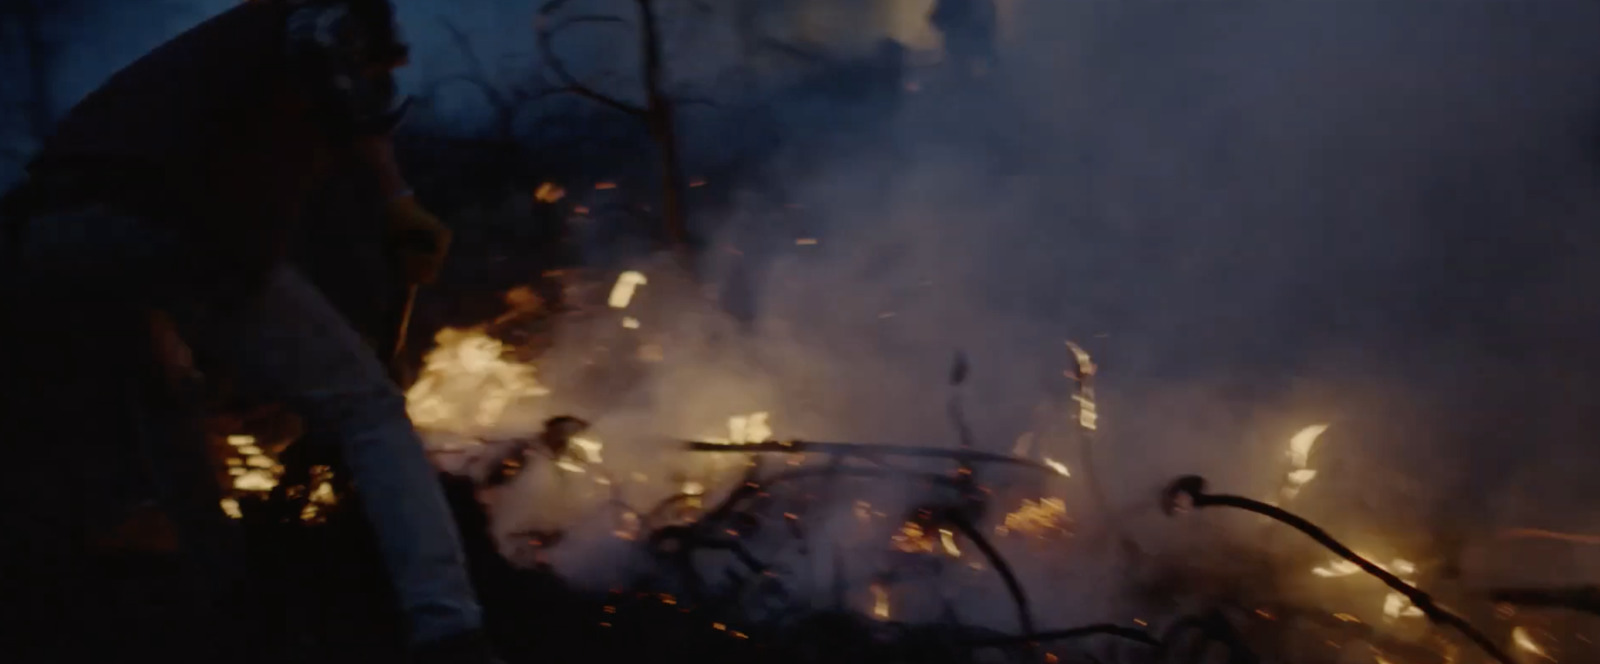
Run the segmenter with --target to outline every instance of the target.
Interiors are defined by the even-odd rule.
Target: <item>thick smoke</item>
[[[1494,532],[1513,525],[1578,531],[1600,525],[1587,488],[1600,356],[1592,341],[1600,316],[1594,296],[1600,105],[1600,5],[1572,0],[1110,2],[1101,0],[1012,0],[996,66],[983,78],[954,77],[925,50],[938,44],[916,18],[928,3],[831,3],[762,20],[845,53],[868,53],[879,36],[897,36],[912,47],[909,91],[887,124],[856,127],[858,108],[817,108],[784,117],[853,135],[851,144],[773,164],[795,208],[780,219],[752,206],[716,218],[717,237],[704,267],[713,296],[739,282],[752,305],[740,321],[673,287],[667,262],[632,265],[655,276],[635,313],[667,358],[627,391],[574,388],[597,344],[620,337],[614,319],[568,325],[541,370],[555,393],[542,409],[591,417],[619,474],[655,464],[662,437],[714,435],[727,415],[768,409],[778,436],[955,445],[946,410],[948,364],[960,349],[974,366],[962,398],[981,447],[1002,452],[1036,423],[1035,406],[1067,389],[1068,338],[1087,346],[1101,366],[1099,469],[1111,503],[1150,548],[1169,551],[1206,542],[1193,524],[1156,520],[1153,491],[1174,474],[1203,473],[1221,490],[1267,498],[1278,488],[1285,440],[1304,424],[1332,422],[1311,463],[1322,471],[1295,505],[1356,541],[1424,561],[1453,536],[1468,540],[1467,575],[1474,583],[1576,581],[1600,569],[1573,548],[1498,541]],[[535,63],[529,2],[401,3],[401,17],[418,49],[407,82],[418,89],[468,67],[435,17],[447,12],[495,76],[514,78]],[[1071,589],[1039,609],[1049,623],[1105,617],[1119,589],[1094,551],[1081,558],[1019,557],[1028,586]],[[725,2],[679,40],[673,64],[686,80],[739,87],[747,53],[730,27],[741,3]],[[624,41],[589,36],[563,46],[577,65],[596,72],[636,58]],[[442,88],[432,112],[467,128],[490,117],[469,88]],[[616,559],[588,555],[613,542],[604,528],[552,554],[606,577]],[[703,156],[733,129],[700,123],[687,118],[688,152]],[[88,73],[61,89],[63,101],[92,87]],[[1073,511],[1093,522],[1090,504],[1074,493]],[[982,606],[1003,607],[997,582]],[[1009,628],[1003,608],[986,621]]]
[[[1580,442],[1592,427],[1594,353],[1583,332],[1596,329],[1589,250],[1594,246],[1596,97],[1600,57],[1591,29],[1600,10],[1586,3],[1414,2],[1021,3],[996,68],[987,77],[959,82],[925,67],[909,74],[927,81],[876,138],[790,180],[804,220],[781,227],[777,244],[802,235],[819,239],[757,266],[716,267],[756,281],[754,322],[744,327],[662,317],[670,361],[636,394],[640,410],[607,414],[600,426],[626,421],[619,437],[684,432],[689,420],[757,408],[773,410],[779,435],[952,444],[943,376],[954,350],[965,350],[975,367],[965,402],[985,448],[1008,450],[1045,393],[1060,391],[1068,338],[1088,346],[1102,366],[1100,472],[1118,509],[1148,504],[1159,483],[1179,473],[1204,473],[1223,490],[1270,497],[1280,477],[1285,440],[1302,425],[1332,422],[1312,465],[1324,469],[1298,505],[1359,544],[1417,558],[1448,556],[1440,542],[1464,536],[1471,581],[1542,581],[1517,560],[1529,546],[1494,539],[1497,529],[1520,525],[1577,530],[1593,525],[1594,507],[1576,493],[1592,453]],[[1193,545],[1183,527],[1139,520],[1156,547]],[[1047,562],[1032,560],[1033,582],[1044,583]],[[1593,567],[1562,553],[1569,574]],[[762,242],[746,228],[729,243]]]

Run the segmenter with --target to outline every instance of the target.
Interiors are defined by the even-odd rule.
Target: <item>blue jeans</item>
[[[413,642],[431,641],[481,627],[481,611],[471,586],[453,518],[434,469],[407,415],[404,398],[372,350],[314,286],[288,265],[277,266],[252,284],[246,296],[219,297],[220,290],[190,269],[195,251],[169,230],[139,218],[93,208],[40,216],[28,224],[11,285],[13,302],[46,301],[44,309],[78,306],[109,299],[133,309],[166,311],[203,370],[225,371],[249,397],[283,403],[302,417],[307,428],[326,432],[338,440],[364,510],[375,531],[388,573],[410,622]],[[214,502],[202,508],[220,512]]]

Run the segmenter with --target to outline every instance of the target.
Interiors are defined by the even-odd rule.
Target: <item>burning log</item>
[[[1181,477],[1171,483],[1163,493],[1161,507],[1166,514],[1171,515],[1182,509],[1183,498],[1192,508],[1229,507],[1262,515],[1298,530],[1335,554],[1360,568],[1364,572],[1378,579],[1408,600],[1432,622],[1449,626],[1462,634],[1498,662],[1511,664],[1512,660],[1491,640],[1461,617],[1439,606],[1431,595],[1411,585],[1379,565],[1358,554],[1306,519],[1281,508],[1241,496],[1205,493],[1206,479],[1191,475]]]

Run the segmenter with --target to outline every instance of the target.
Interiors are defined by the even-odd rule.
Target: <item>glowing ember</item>
[[[428,352],[419,378],[406,394],[408,411],[416,426],[445,431],[468,432],[494,427],[510,406],[522,399],[546,396],[550,392],[536,379],[536,369],[531,365],[507,360],[505,345],[480,330],[447,328],[436,335],[437,347]]]
[[[603,448],[603,444],[597,441],[589,439],[575,437],[569,440],[574,449],[584,458],[585,462],[590,463],[597,464],[602,462],[601,451]]]
[[[1070,471],[1065,465],[1049,458],[1044,458],[1042,462],[1060,475],[1066,477],[1070,477]]]
[[[1519,626],[1512,629],[1512,637],[1514,645],[1519,649],[1527,652],[1537,657],[1553,662],[1558,661],[1553,657],[1539,644],[1535,641],[1524,627]]]
[[[220,506],[222,510],[229,518],[236,519],[241,519],[243,516],[240,504],[237,499],[229,498],[225,498],[220,500]]]
[[[909,521],[904,524],[899,532],[891,536],[891,542],[896,550],[908,553],[932,553],[935,549],[935,544],[931,536],[917,523]]]
[[[629,306],[638,286],[647,285],[649,280],[641,273],[636,271],[626,271],[619,275],[608,298],[608,304],[611,308],[623,309]]]
[[[873,612],[874,617],[885,620],[890,619],[890,606],[888,593],[881,585],[875,583],[870,586],[874,601]]]
[[[1006,515],[1003,524],[996,528],[997,534],[1006,535],[1013,533],[1026,536],[1046,536],[1066,533],[1068,522],[1064,500],[1057,498],[1044,498],[1038,501],[1024,500],[1020,508]]]
[[[553,203],[559,200],[565,196],[566,192],[562,187],[549,182],[544,182],[538,186],[534,193],[535,200],[544,203]]]
[[[940,529],[940,540],[945,553],[953,557],[957,558],[961,557],[961,552],[956,544],[953,531],[946,529]]]
[[[1294,499],[1303,487],[1317,476],[1317,471],[1308,467],[1310,454],[1318,439],[1328,428],[1329,424],[1315,424],[1304,428],[1291,437],[1287,453],[1292,468],[1287,472],[1282,490],[1282,494],[1285,499]]]

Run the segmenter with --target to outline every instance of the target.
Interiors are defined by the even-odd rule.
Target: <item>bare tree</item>
[[[636,0],[641,57],[640,66],[644,104],[633,103],[602,93],[577,79],[555,51],[552,39],[566,29],[583,24],[627,24],[621,17],[587,14],[556,18],[568,0],[550,0],[541,7],[536,25],[539,45],[545,68],[554,75],[559,84],[557,91],[577,95],[641,121],[658,148],[659,168],[662,179],[662,212],[666,238],[678,252],[686,254],[692,244],[684,202],[685,178],[680,160],[680,147],[675,118],[675,101],[665,92],[663,48],[656,0]]]

